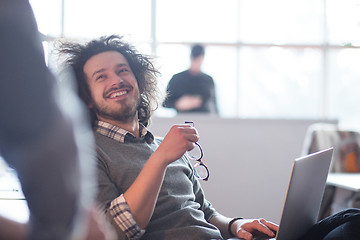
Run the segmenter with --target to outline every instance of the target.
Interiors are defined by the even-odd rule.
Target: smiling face
[[[117,51],[106,51],[93,56],[85,63],[84,68],[85,77],[88,84],[92,99],[92,100],[88,107],[94,110],[99,120],[105,121],[114,124],[117,122],[128,123],[136,119],[137,119],[137,108],[140,97],[137,81],[125,57]]]

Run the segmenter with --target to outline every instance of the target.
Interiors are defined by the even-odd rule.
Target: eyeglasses
[[[200,179],[206,181],[209,179],[209,172],[208,168],[202,160],[203,158],[203,152],[201,146],[198,142],[195,142],[196,145],[194,149],[191,150],[186,152],[186,154],[189,159],[197,162],[193,167],[193,175],[198,179]],[[185,121],[185,124],[192,124],[192,126],[195,126],[195,123],[191,121]]]

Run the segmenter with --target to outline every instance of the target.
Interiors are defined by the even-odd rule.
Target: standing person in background
[[[54,95],[55,79],[45,64],[43,51],[36,24],[32,10],[27,0],[0,0],[0,113],[0,152],[5,161],[16,170],[29,208],[30,218],[27,224],[20,223],[0,216],[0,239],[9,240],[25,239],[42,240],[61,240],[74,239],[79,240],[90,239],[97,240],[108,239],[93,207],[93,199],[95,192],[90,190],[90,185],[95,181],[92,173],[92,159],[89,150],[93,145],[93,138],[91,132],[84,129],[86,125],[80,114],[73,101],[71,106],[75,112],[64,109]],[[83,121],[80,126],[78,121]]]
[[[190,57],[191,63],[189,69],[174,75],[167,86],[167,92],[168,96],[163,104],[164,107],[171,108],[175,108],[178,113],[190,112],[199,113],[205,113],[216,114],[218,113],[216,100],[215,85],[212,77],[202,72],[201,67],[204,59],[205,51],[202,45],[197,44],[192,47]]]

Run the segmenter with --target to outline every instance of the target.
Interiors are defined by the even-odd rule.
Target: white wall
[[[194,121],[200,135],[200,143],[204,152],[204,158],[210,170],[210,178],[208,182],[201,182],[207,198],[221,214],[231,217],[239,216],[249,218],[257,218],[262,217],[275,222],[279,222],[291,168],[292,161],[300,156],[307,127],[311,124],[321,120],[292,120],[260,119],[224,119],[212,116],[194,115],[179,115],[173,118],[165,118],[153,117],[149,128],[156,136],[164,136],[173,124],[181,124],[185,121]],[[336,121],[325,121],[334,123]]]

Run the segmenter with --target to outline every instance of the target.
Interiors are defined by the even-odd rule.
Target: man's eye
[[[102,79],[106,77],[104,75],[100,75],[96,77],[96,80]]]
[[[124,68],[125,69],[121,69],[117,72],[119,73],[126,72],[128,72],[128,69]]]

